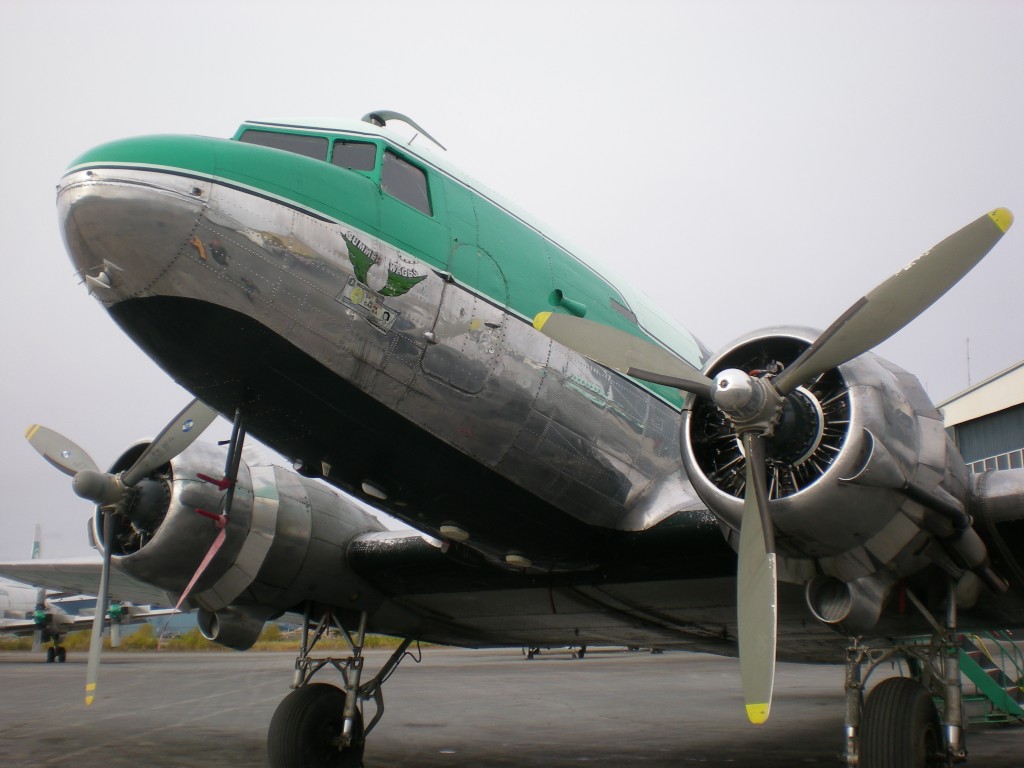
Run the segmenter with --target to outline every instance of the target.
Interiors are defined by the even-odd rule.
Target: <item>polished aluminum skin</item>
[[[589,525],[643,531],[677,511],[704,508],[679,466],[678,412],[628,380],[548,340],[527,322],[388,244],[344,224],[328,221],[238,188],[164,172],[96,168],[67,175],[60,186],[58,204],[66,241],[77,269],[97,299],[109,307],[124,299],[159,295],[200,299],[250,316],[379,402],[500,474]],[[347,250],[350,242],[374,254],[378,268],[359,281]],[[381,292],[389,272],[419,279],[406,293],[391,296]],[[470,528],[470,521],[451,521]]]
[[[372,235],[249,190],[166,170],[90,169],[67,174],[58,191],[58,205],[68,250],[93,295],[109,308],[122,300],[159,296],[197,299],[246,315],[282,337],[359,390],[497,473],[589,525],[632,532],[648,529],[678,511],[716,510],[733,545],[742,510],[740,495],[724,491],[702,472],[688,438],[680,455],[679,412],[629,380],[553,342],[503,307]],[[988,553],[975,532],[952,523],[967,502],[966,472],[943,432],[941,419],[914,377],[868,353],[840,367],[850,411],[844,439],[820,478],[772,502],[771,513],[779,531],[780,578],[807,587],[809,607],[822,621],[856,633],[874,624],[896,580],[936,563],[958,579],[967,571],[986,572]],[[350,533],[317,537],[298,511],[293,522],[285,499],[248,492],[233,511],[226,548],[201,581],[193,602],[218,620],[203,620],[205,629],[242,644],[260,617],[226,610],[230,606],[295,606],[306,600],[333,602],[347,578],[342,549]],[[168,577],[166,564],[198,561],[214,534],[192,517],[170,515],[150,542],[125,567],[141,578],[180,591],[190,569],[180,566]],[[708,373],[742,345],[770,343],[773,338],[810,343],[813,330],[775,329],[746,336],[708,362]],[[305,592],[296,579],[298,558],[275,557],[275,547],[304,546],[320,551],[302,565],[323,586]],[[366,482],[362,489],[399,518],[404,514],[382,487]],[[797,464],[813,455],[823,437],[811,429],[810,444],[798,446]],[[809,389],[794,391],[813,415],[823,412]],[[174,548],[190,538],[205,542],[187,558]],[[471,532],[474,521],[452,519],[444,524]],[[178,508],[197,506],[179,485]],[[398,630],[414,619],[399,615],[387,622]],[[275,543],[265,541],[276,518]],[[408,455],[408,462],[426,462],[430,457]],[[253,489],[270,481],[249,477]],[[374,607],[358,597],[352,607]],[[193,486],[188,493],[205,494],[210,490]],[[278,486],[299,480],[275,477]],[[359,271],[361,255],[372,265]],[[451,259],[469,257],[458,248]]]

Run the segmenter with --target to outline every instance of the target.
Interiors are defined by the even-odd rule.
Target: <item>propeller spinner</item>
[[[990,251],[1012,224],[1011,212],[999,207],[951,235],[857,301],[812,343],[791,365],[778,373],[726,370],[711,379],[671,353],[637,336],[573,316],[544,312],[536,316],[533,326],[553,339],[601,364],[639,379],[676,388],[710,400],[732,422],[742,442],[746,459],[746,476],[738,558],[737,593],[740,660],[743,694],[749,719],[756,724],[766,722],[770,711],[774,676],[777,630],[777,575],[774,527],[769,511],[764,440],[772,435],[783,413],[787,395],[814,378],[866,352],[892,336],[948,291]]]

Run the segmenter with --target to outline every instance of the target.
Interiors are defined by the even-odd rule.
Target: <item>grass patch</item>
[[[156,651],[159,639],[158,633],[152,624],[146,623],[130,634],[124,634],[119,648],[111,648],[109,635],[103,638],[104,648],[116,652],[137,652]],[[165,637],[160,645],[161,650],[178,652],[201,651],[226,651],[230,650],[203,637],[196,627],[176,637]],[[299,651],[299,636],[283,635],[277,624],[268,624],[253,647],[253,651]],[[91,639],[91,631],[83,630],[70,633],[62,644],[70,651],[87,652]],[[392,637],[377,635],[368,635],[365,640],[364,649],[396,649],[401,641]],[[0,651],[31,651],[32,637],[12,638],[0,638]],[[343,638],[336,636],[322,638],[316,647],[318,651],[348,651],[348,646]]]

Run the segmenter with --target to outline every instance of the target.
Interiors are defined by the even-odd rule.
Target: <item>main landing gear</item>
[[[294,689],[280,704],[271,721],[268,734],[268,753],[271,768],[360,768],[367,736],[382,718],[384,711],[382,686],[408,654],[418,662],[420,658],[406,652],[413,640],[405,639],[371,680],[361,683],[364,660],[363,652],[368,616],[361,612],[355,637],[326,611],[315,627],[311,627],[311,607],[307,606],[304,614],[299,654],[295,663]],[[315,647],[332,627],[336,627],[350,648],[346,658],[311,656]],[[326,666],[333,666],[342,677],[342,687],[311,681],[314,675]],[[374,699],[375,709],[373,717],[364,727],[362,703]]]
[[[951,581],[947,594],[947,607],[944,627],[908,589],[906,595],[931,623],[935,632],[928,642],[899,642],[883,647],[869,647],[854,637],[847,652],[845,746],[842,757],[846,766],[861,768],[945,768],[966,761],[963,721],[963,703],[957,638],[955,585]],[[866,681],[881,664],[895,660],[905,662],[910,676],[888,678],[875,685],[865,701],[863,693]],[[935,704],[936,698],[942,703],[938,709]]]
[[[62,645],[57,644],[55,640],[53,645],[47,648],[46,655],[46,662],[51,663],[55,662],[60,663],[66,663],[66,648]]]

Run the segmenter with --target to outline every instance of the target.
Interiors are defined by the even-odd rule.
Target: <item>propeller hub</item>
[[[738,369],[732,368],[722,371],[715,377],[712,389],[712,399],[715,404],[734,424],[738,432],[755,431],[769,437],[780,416],[783,400],[766,379],[756,378]]]
[[[73,489],[76,495],[93,502],[100,506],[106,506],[117,503],[124,496],[125,488],[119,476],[92,470],[82,470],[75,474],[73,481]]]
[[[746,414],[754,415],[763,403],[764,397],[763,392],[755,386],[752,378],[745,373],[737,369],[726,369],[717,375],[714,380],[713,398],[716,405],[726,413],[740,417]]]

